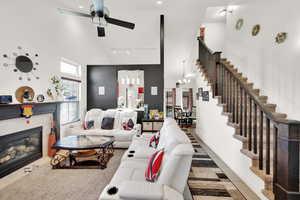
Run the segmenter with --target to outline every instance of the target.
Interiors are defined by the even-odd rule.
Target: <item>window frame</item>
[[[78,111],[77,115],[78,117],[76,119],[67,121],[68,122],[63,123],[61,119],[60,121],[62,126],[78,122],[81,120],[81,104],[82,85],[82,81],[80,80],[82,75],[81,76],[81,71],[82,69],[80,64],[73,62],[64,58],[61,58],[60,65],[60,73],[62,74],[61,78],[62,82],[63,80],[68,81],[75,82],[79,84],[78,87],[78,96],[77,100],[65,100],[65,98],[61,104],[61,108],[63,104],[68,104],[68,117],[69,115],[69,109],[70,104],[76,104]],[[67,64],[72,65],[77,68],[77,73],[76,75],[72,73],[67,73],[62,71],[62,63],[66,63]],[[61,113],[62,109],[60,109],[60,115],[63,114]],[[73,78],[70,78],[71,77]]]

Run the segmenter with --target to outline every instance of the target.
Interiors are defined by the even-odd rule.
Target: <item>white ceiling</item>
[[[159,64],[159,14],[165,14],[165,47],[166,45],[165,56],[165,79],[173,83],[176,80],[182,75],[182,61],[187,59],[189,64],[194,59],[197,49],[196,36],[201,23],[212,20],[213,12],[217,12],[222,6],[226,6],[232,0],[164,0],[162,5],[157,5],[155,0],[105,0],[105,6],[109,8],[111,17],[118,18],[136,23],[136,29],[133,31],[111,25],[107,28],[107,37],[103,38],[99,38],[99,47],[106,51],[112,64]],[[90,0],[55,0],[58,7],[73,8],[79,10],[79,5],[83,6],[82,11],[89,10]],[[95,33],[86,37],[97,37],[96,27],[91,24],[91,28]],[[86,20],[86,24],[91,22],[87,19],[77,19],[80,20]]]

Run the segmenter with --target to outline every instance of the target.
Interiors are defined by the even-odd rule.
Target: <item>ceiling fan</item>
[[[90,12],[89,14],[72,10],[70,9],[66,9],[58,8],[59,12],[62,14],[66,14],[78,16],[83,17],[91,18],[93,23],[97,25],[98,36],[101,37],[105,37],[105,26],[108,24],[112,24],[118,26],[125,27],[123,28],[134,29],[136,24],[113,18],[112,19],[109,15],[109,10],[105,7],[104,6],[104,0],[92,0],[92,4],[90,7]]]

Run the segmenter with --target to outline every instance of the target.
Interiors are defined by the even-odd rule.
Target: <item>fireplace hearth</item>
[[[0,178],[1,178],[25,166],[42,157],[43,153],[42,152],[42,127],[35,128],[26,130],[2,136],[0,136]]]

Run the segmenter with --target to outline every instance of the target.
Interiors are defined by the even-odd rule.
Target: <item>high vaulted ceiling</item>
[[[165,79],[170,80],[171,84],[169,87],[183,74],[182,61],[187,60],[188,65],[186,71],[194,60],[197,49],[196,36],[201,23],[205,21],[207,16],[206,11],[208,7],[220,7],[225,6],[232,0],[162,0],[162,4],[158,5],[156,0],[105,0],[105,6],[109,8],[111,17],[117,18],[136,23],[136,29],[133,31],[111,25],[107,26],[107,37],[103,38],[99,38],[99,47],[105,50],[112,64],[159,64],[159,14],[165,14]],[[57,7],[67,8],[71,8],[82,11],[88,11],[91,1],[89,0],[53,0],[57,2]],[[92,29],[95,33],[86,37],[97,37],[96,28],[88,19],[82,18],[77,19],[91,24],[89,34]],[[100,63],[90,63],[93,64],[102,64]],[[65,18],[70,16],[61,16]]]

